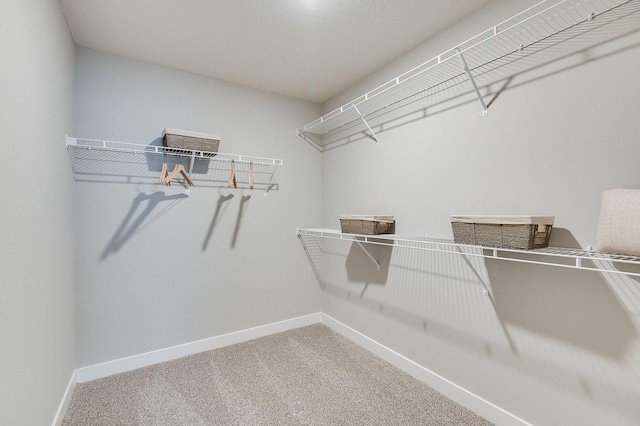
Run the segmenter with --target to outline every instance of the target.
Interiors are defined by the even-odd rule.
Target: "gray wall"
[[[323,153],[323,226],[338,229],[338,214],[395,214],[398,234],[452,238],[449,219],[450,214],[517,214],[556,215],[552,246],[584,247],[595,244],[601,192],[609,188],[640,188],[639,100],[640,37],[637,13],[604,28],[574,39],[519,63],[506,65],[481,79],[482,92],[491,103],[488,117],[482,117],[480,104],[467,87],[463,92],[454,88],[437,97],[435,104],[401,122],[388,123],[379,133],[380,147],[368,138],[357,138]],[[492,288],[495,303],[482,294],[482,286],[460,257],[406,250],[377,248],[373,251],[384,264],[380,273],[356,245],[325,241],[322,265],[325,276],[322,311],[517,416],[535,424],[637,424],[640,420],[640,337],[640,283],[637,279],[539,266],[491,261],[475,261],[475,266]],[[534,2],[500,0],[325,104],[325,112],[335,108],[518,12]]]
[[[0,425],[43,425],[51,423],[75,367],[75,275],[72,176],[64,146],[65,134],[72,131],[73,101],[74,47],[58,2],[54,0],[23,0],[3,3],[0,9],[0,54],[2,65],[0,84],[0,120],[3,136],[0,142],[4,153],[4,177],[0,192],[2,203],[0,231],[0,362]]]
[[[427,116],[380,132],[381,147],[363,138],[321,154],[295,136],[294,130],[322,113],[316,105],[85,49],[77,49],[75,116],[73,102],[74,48],[57,1],[29,0],[3,6],[0,20],[3,66],[0,110],[8,168],[1,196],[4,202],[0,260],[1,285],[0,424],[49,424],[75,368],[324,310],[328,314],[510,412],[536,424],[638,424],[640,340],[640,283],[636,279],[496,262],[474,263],[494,293],[493,305],[461,258],[399,250],[379,250],[376,254],[384,261],[381,273],[371,272],[370,259],[346,243],[326,244],[323,265],[325,284],[322,294],[293,230],[297,226],[336,226],[339,213],[379,213],[396,215],[399,233],[450,237],[448,215],[462,213],[523,213],[556,215],[553,245],[594,245],[601,190],[612,187],[640,187],[637,71],[640,65],[638,25],[622,22],[545,55],[563,58],[548,64],[532,60],[522,69],[502,68],[482,85],[492,103],[488,117],[481,117],[477,101],[466,92],[427,109]],[[221,134],[221,151],[284,159],[274,179],[279,186],[266,197],[258,191],[197,186],[186,199],[179,186],[163,187],[142,178],[122,183],[124,162],[106,162],[100,172],[74,183],[63,146],[64,134],[145,144],[156,143],[163,127],[175,127]],[[534,2],[501,0],[323,105],[328,111]]]
[[[165,126],[221,135],[220,151],[281,159],[285,162],[273,177],[277,187],[266,196],[259,190],[196,185],[186,199],[179,184],[168,187],[158,184],[159,163],[148,165],[153,184],[135,176],[130,183],[119,183],[128,160],[100,164],[100,174],[83,176],[76,184],[78,252],[78,367],[86,366],[321,311],[321,296],[295,233],[296,226],[321,222],[321,155],[294,134],[296,126],[320,114],[318,105],[90,50],[78,48],[75,108],[75,136],[142,144],[157,144]]]

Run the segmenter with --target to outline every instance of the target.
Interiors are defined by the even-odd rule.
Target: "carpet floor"
[[[77,384],[63,421],[63,426],[89,425],[93,426],[234,425],[490,425],[489,422],[321,324],[304,327],[91,381]]]

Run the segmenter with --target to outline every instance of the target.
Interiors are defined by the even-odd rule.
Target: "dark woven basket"
[[[548,246],[552,228],[553,220],[546,220],[546,223],[486,223],[488,217],[484,216],[481,221],[476,221],[472,218],[467,221],[461,219],[451,220],[452,228],[455,242],[461,244],[479,245],[484,246],[491,247],[528,250],[532,249],[543,248]],[[504,218],[499,216],[494,219],[497,221],[504,220]],[[523,220],[528,217],[522,217]]]
[[[220,138],[215,135],[198,134],[194,132],[178,131],[174,131],[164,130],[162,140],[165,147],[187,150],[202,151],[204,156],[215,156],[219,148]]]

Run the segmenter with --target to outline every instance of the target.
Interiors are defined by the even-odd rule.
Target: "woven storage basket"
[[[461,244],[467,244],[503,248],[526,250],[547,247],[555,217],[549,216],[499,216],[451,216],[451,221],[455,242]]]
[[[597,236],[597,249],[609,253],[640,256],[640,189],[612,189],[603,192],[602,197]]]
[[[393,216],[373,216],[351,215],[341,215],[340,218],[341,229],[343,233],[360,234],[366,235],[389,234],[395,233],[395,220]]]
[[[221,136],[177,129],[170,129],[168,128],[163,130],[162,137],[163,145],[167,147],[187,150],[202,151],[204,156],[215,156],[218,151]]]

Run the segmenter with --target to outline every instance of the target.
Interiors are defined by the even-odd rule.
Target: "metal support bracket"
[[[352,106],[368,129],[371,134],[371,137],[375,140],[378,145],[380,145],[380,143],[375,133],[369,125],[364,116],[360,111],[355,104],[352,104]]]
[[[483,108],[483,116],[488,116],[488,108],[482,96],[472,75],[464,57],[460,50],[456,48],[456,51],[459,55],[462,64],[465,72],[471,83],[475,92],[481,103]]]
[[[318,269],[303,237],[300,233],[299,229],[296,229],[296,233],[301,243],[310,264],[313,272],[319,284],[324,288],[324,284],[323,280],[322,275]]]
[[[380,270],[380,264],[369,252],[361,243],[359,240],[355,239],[353,241],[357,243],[357,244],[367,255],[376,266],[378,271]]]
[[[460,247],[456,246],[456,250],[460,253],[465,262],[470,268],[478,279],[484,288],[483,294],[492,298],[493,300],[493,298],[489,290],[489,288],[474,266],[472,264],[468,258],[468,256],[464,253]]]
[[[271,166],[270,172],[271,171],[269,179],[267,183],[265,191],[263,195],[266,197],[269,193],[270,191],[273,187],[272,181],[276,171],[277,171],[277,167],[275,166]]]

